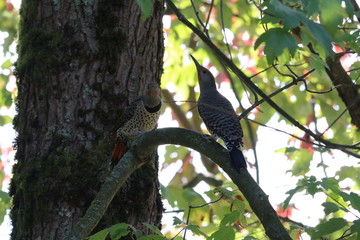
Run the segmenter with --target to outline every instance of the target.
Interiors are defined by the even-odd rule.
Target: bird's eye
[[[204,70],[201,72],[204,74],[206,74],[206,71]]]

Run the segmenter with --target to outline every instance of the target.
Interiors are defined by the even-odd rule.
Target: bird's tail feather
[[[247,168],[247,165],[243,154],[242,151],[235,147],[234,146],[230,152],[230,154],[231,164],[234,169],[238,171],[242,168]]]
[[[119,137],[116,141],[114,149],[112,155],[112,163],[115,164],[117,163],[119,159],[123,156],[125,151],[125,147],[126,147],[123,141],[122,141]]]

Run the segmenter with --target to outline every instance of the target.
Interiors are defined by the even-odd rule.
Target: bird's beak
[[[195,58],[190,54],[190,56],[194,62],[196,66],[196,67],[198,70],[200,66],[201,66]]]
[[[201,67],[202,67],[194,57],[190,54],[190,55],[196,66],[198,75],[198,80],[201,81],[202,81],[202,77],[200,73],[200,71]]]

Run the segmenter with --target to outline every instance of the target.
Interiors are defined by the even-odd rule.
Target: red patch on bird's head
[[[160,95],[161,90],[157,88],[154,89],[154,88],[147,90],[146,93],[147,96],[151,96]]]
[[[201,81],[202,81],[201,75],[199,70],[198,72],[197,70],[198,80]]]

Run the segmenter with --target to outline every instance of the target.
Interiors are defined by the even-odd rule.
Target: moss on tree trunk
[[[162,2],[155,1],[152,15],[146,21],[142,21],[140,9],[134,1],[56,1],[24,0],[22,4],[18,51],[19,57],[16,67],[19,91],[17,101],[18,114],[14,120],[14,125],[19,134],[16,140],[17,153],[10,193],[13,197],[13,207],[11,213],[13,225],[12,239],[63,239],[77,221],[84,213],[110,170],[109,162],[113,143],[110,137],[117,119],[125,107],[142,93],[149,81],[160,81],[163,52],[162,14],[163,10]],[[131,178],[112,205],[97,229],[120,222],[125,222],[138,225],[145,221],[159,226],[162,208],[158,191],[156,161],[154,155],[154,163],[138,170]]]

